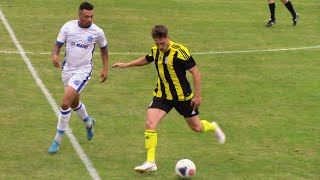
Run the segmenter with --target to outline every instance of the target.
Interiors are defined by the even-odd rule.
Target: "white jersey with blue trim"
[[[84,68],[92,65],[92,58],[94,50],[96,43],[101,48],[107,47],[107,41],[103,30],[94,24],[87,28],[83,28],[79,26],[79,20],[71,20],[63,25],[61,29],[57,38],[57,44],[63,45],[65,43],[66,48],[65,57],[63,64],[63,70],[75,70],[80,68]]]

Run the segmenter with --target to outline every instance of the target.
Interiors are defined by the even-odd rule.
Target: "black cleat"
[[[299,16],[299,14],[297,12],[296,15],[293,19],[293,26],[296,26]]]
[[[270,27],[274,25],[275,23],[276,25],[276,20],[274,19],[270,19],[266,25],[264,26],[266,27]]]

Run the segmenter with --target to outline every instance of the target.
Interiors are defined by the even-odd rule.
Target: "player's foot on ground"
[[[49,153],[56,153],[59,149],[60,144],[55,140],[54,140],[51,145],[49,149],[48,150]]]
[[[155,172],[157,169],[157,167],[155,163],[146,162],[140,166],[135,167],[134,171],[135,169],[135,171],[140,173],[151,172]]]
[[[293,16],[293,26],[296,26],[298,21],[299,15],[297,12],[294,18]]]
[[[216,125],[216,129],[214,133],[215,133],[215,136],[220,144],[224,144],[225,142],[225,135],[224,133],[216,122],[212,122],[211,125],[212,123],[215,127]]]
[[[275,23],[276,25],[276,20],[274,19],[270,19],[266,25],[264,26],[269,27],[270,27],[274,25]]]
[[[91,125],[90,127],[86,127],[87,133],[87,138],[89,141],[93,138],[94,134],[93,128],[95,124],[95,119],[91,118],[90,117]]]

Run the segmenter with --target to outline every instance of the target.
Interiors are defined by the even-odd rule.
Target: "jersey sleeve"
[[[154,49],[151,49],[149,55],[148,53],[145,57],[148,62],[153,62],[154,61],[153,50]]]
[[[107,47],[107,40],[105,35],[103,31],[101,30],[100,34],[98,38],[97,43],[98,44],[100,48],[104,48]]]
[[[191,55],[189,51],[186,47],[180,47],[178,50],[177,58],[181,60],[185,70],[187,70],[195,66],[196,65],[195,61]]]
[[[67,23],[63,25],[62,28],[61,28],[56,41],[56,44],[63,45],[65,43],[67,35],[66,36],[67,32],[66,34],[67,30]]]
[[[185,64],[185,68],[186,70],[190,69],[196,65],[196,64],[192,56],[190,55],[188,60],[185,61],[184,66]]]

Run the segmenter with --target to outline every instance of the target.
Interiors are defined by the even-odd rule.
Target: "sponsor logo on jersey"
[[[71,46],[75,46],[80,48],[87,49],[88,47],[88,45],[86,45],[79,43],[71,42],[71,44],[70,42]]]
[[[88,47],[88,45],[85,45],[80,43],[76,43],[76,45],[75,46],[80,48],[87,49]]]

